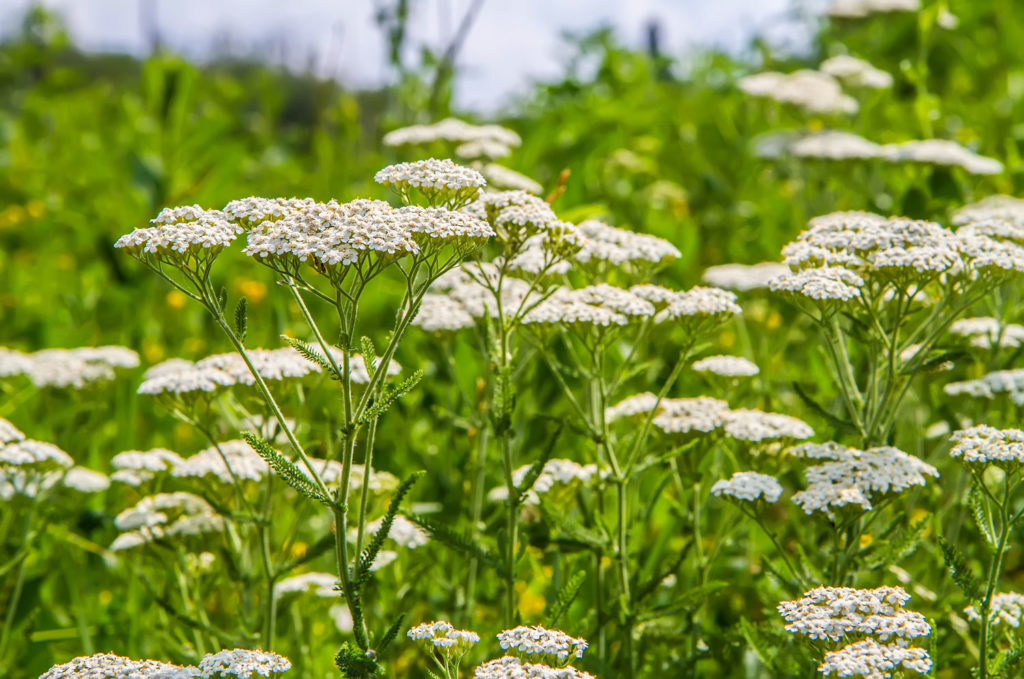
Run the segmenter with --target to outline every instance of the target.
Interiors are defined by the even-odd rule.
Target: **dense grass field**
[[[166,52],[142,60],[77,52],[55,17],[35,11],[0,46],[0,676],[7,677],[514,677],[1024,677],[1024,640],[1017,636],[1024,605],[1024,431],[1015,428],[1024,399],[1024,199],[1024,6],[1012,0],[845,0],[817,20],[808,54],[782,54],[758,40],[739,56],[707,51],[682,58],[625,49],[608,30],[577,39],[563,78],[537,85],[491,120],[451,109],[448,81],[411,69],[390,89],[368,93],[250,63],[193,64]]]

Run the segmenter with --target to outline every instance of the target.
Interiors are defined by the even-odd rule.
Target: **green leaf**
[[[281,335],[282,339],[307,360],[318,366],[335,381],[342,381],[343,377],[319,351],[313,349],[312,346],[305,342],[289,336]]]
[[[402,482],[390,502],[386,513],[382,520],[380,528],[374,533],[367,545],[363,550],[358,559],[353,580],[354,587],[358,590],[369,578],[374,561],[388,536],[402,501],[415,483],[423,474],[423,472],[415,472]]]
[[[380,642],[377,645],[377,651],[382,652],[388,647],[397,636],[405,619],[405,613],[400,613],[381,638]]]
[[[571,605],[578,595],[586,579],[586,573],[583,571],[577,571],[569,580],[557,594],[543,623],[543,627],[556,628],[558,621],[568,610]]]
[[[346,679],[369,679],[380,675],[382,669],[371,652],[367,652],[346,642],[340,648],[335,657],[335,664]]]
[[[356,424],[361,426],[380,418],[386,412],[402,397],[415,388],[422,378],[423,370],[417,370],[405,380],[395,387],[385,389],[380,396],[370,405],[366,409]]]
[[[360,341],[363,360],[369,377],[372,379],[376,370],[374,358],[377,356],[375,348],[370,338],[365,336],[363,336]]]
[[[976,483],[973,483],[967,494],[968,504],[971,510],[971,514],[975,524],[984,538],[990,550],[995,553],[997,547],[997,541],[991,530],[988,513],[986,509],[982,494]]]
[[[795,380],[791,384],[795,392],[802,401],[817,414],[839,430],[852,431],[856,431],[856,427],[852,422],[838,417],[829,412],[806,393],[802,387]]]
[[[240,298],[235,310],[235,326],[239,342],[244,345],[247,333],[247,300],[244,296]]]
[[[242,436],[258,455],[267,462],[271,469],[289,485],[304,496],[328,507],[334,507],[334,502],[322,493],[318,487],[293,463],[277,451],[272,448],[270,444],[260,437],[250,432],[244,432]]]
[[[424,516],[416,514],[408,514],[407,518],[419,525],[435,539],[454,550],[476,558],[482,563],[494,569],[500,574],[504,575],[504,567],[500,559],[473,537],[464,534]]]
[[[740,620],[740,630],[750,646],[768,669],[774,671],[775,667],[774,657],[769,651],[756,627],[747,619],[747,618],[743,617]]]
[[[963,554],[954,545],[943,538],[939,536],[939,542],[945,564],[953,580],[960,588],[968,599],[973,602],[978,602],[980,598],[981,585],[979,580],[971,568]]]

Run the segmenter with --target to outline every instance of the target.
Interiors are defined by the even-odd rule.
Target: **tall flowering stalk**
[[[360,601],[361,591],[392,520],[388,519],[369,540],[366,531],[369,479],[364,479],[356,513],[356,540],[349,544],[350,492],[358,434],[364,432],[363,473],[370,474],[376,422],[388,407],[416,384],[418,374],[395,386],[388,385],[388,366],[431,284],[495,235],[489,224],[458,210],[476,197],[485,182],[478,173],[445,160],[430,160],[387,167],[375,175],[378,182],[394,189],[407,205],[396,209],[384,201],[365,200],[319,203],[310,199],[276,199],[250,198],[229,203],[223,211],[202,209],[197,206],[165,209],[150,226],[123,236],[115,246],[123,248],[211,314],[249,370],[258,391],[302,464],[301,470],[257,435],[247,434],[245,439],[290,485],[326,507],[333,519],[337,565],[342,592],[353,619],[357,649],[345,645],[339,654],[338,665],[349,677],[368,676],[377,671],[376,652],[394,638],[398,622],[380,638],[381,646],[374,650]],[[321,473],[301,444],[244,344],[245,310],[237,311],[234,327],[228,318],[226,294],[217,290],[211,278],[217,256],[244,232],[248,243],[244,252],[276,273],[305,320],[315,342],[288,340],[297,351],[334,377],[340,386],[343,424],[341,428],[342,468],[335,490],[329,490]],[[385,272],[397,272],[404,281],[404,294],[396,310],[394,325],[378,361],[372,340],[365,338],[360,342],[369,379],[360,393],[354,388],[353,365],[361,299],[371,284]],[[337,346],[328,342],[306,299],[317,300],[334,309],[338,324]],[[409,487],[409,481],[399,489],[388,515],[393,518],[398,502]],[[411,204],[416,199],[427,205]]]

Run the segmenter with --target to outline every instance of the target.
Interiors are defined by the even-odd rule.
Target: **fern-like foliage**
[[[554,602],[552,602],[549,612],[542,625],[549,628],[556,628],[559,619],[566,613],[581,590],[586,578],[586,574],[582,571],[577,571],[569,580],[556,595]]]
[[[379,397],[370,405],[366,409],[356,424],[362,426],[380,418],[384,414],[401,398],[417,386],[423,375],[422,370],[418,370],[396,386],[384,389]]]
[[[981,492],[976,483],[971,486],[967,496],[968,504],[970,508],[972,517],[977,528],[984,538],[990,550],[995,552],[997,548],[997,542],[992,530],[990,520],[990,516],[986,509],[984,500]]]
[[[382,636],[380,641],[377,645],[378,652],[383,652],[394,640],[397,636],[405,619],[405,613],[400,613]]]
[[[376,371],[375,361],[374,357],[378,356],[373,343],[369,337],[363,336],[360,341],[361,350],[366,369],[371,381]]]
[[[528,470],[521,484],[517,487],[514,496],[516,505],[522,504],[526,499],[528,493],[532,488],[534,484],[541,474],[551,457],[562,430],[560,425],[554,433],[549,441],[548,445],[542,452],[538,459],[534,461]]]
[[[475,538],[464,534],[424,516],[416,514],[408,514],[408,518],[428,532],[430,536],[450,548],[476,558],[481,563],[493,568],[500,574],[504,575],[504,567],[500,558],[489,550]]]
[[[415,472],[402,482],[390,502],[386,513],[381,522],[380,528],[375,532],[358,558],[353,579],[354,585],[357,589],[368,581],[374,561],[388,536],[402,501],[419,478],[422,476],[423,472]]]
[[[963,592],[970,601],[975,602],[980,601],[981,583],[971,568],[966,558],[955,545],[940,537],[939,542],[945,564],[953,580]]]
[[[334,506],[332,500],[323,494],[297,466],[277,451],[266,441],[260,437],[250,432],[242,433],[243,438],[261,458],[265,460],[272,470],[288,484],[302,495],[321,504],[330,507]]]
[[[239,341],[244,345],[247,334],[247,300],[244,296],[240,298],[235,310],[234,316],[236,333]]]
[[[283,340],[307,360],[318,366],[334,380],[339,382],[343,380],[343,376],[337,371],[334,368],[330,361],[308,343],[298,339],[282,335]]]

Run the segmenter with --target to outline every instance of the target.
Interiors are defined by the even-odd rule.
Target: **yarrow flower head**
[[[812,639],[838,641],[849,636],[872,637],[884,642],[891,640],[902,642],[929,635],[932,629],[922,614],[902,608],[911,598],[901,587],[885,586],[873,589],[857,589],[849,587],[829,587],[821,586],[806,592],[800,599],[780,602],[777,609],[787,623],[785,630]]]
[[[572,657],[581,658],[588,645],[585,639],[572,637],[564,632],[556,630],[549,630],[539,626],[522,626],[503,631],[497,635],[501,648],[506,651],[511,651],[524,660],[538,656],[546,662],[562,665],[566,665]]]
[[[883,149],[883,156],[891,162],[906,162],[945,166],[957,166],[974,175],[990,175],[1001,174],[1005,168],[1001,162],[993,158],[979,155],[955,142],[947,140],[929,139],[887,145]]]
[[[491,162],[483,165],[479,170],[488,183],[489,187],[507,190],[519,190],[537,194],[543,192],[544,187],[532,178],[498,163]]]
[[[475,199],[486,184],[484,177],[477,171],[458,165],[451,160],[429,159],[389,166],[377,172],[374,179],[377,183],[388,186],[396,191],[408,200],[410,189],[416,189],[426,198],[431,205],[441,205],[453,208],[458,208]]]
[[[23,441],[25,438],[24,434],[11,423],[5,419],[0,418],[0,448],[7,444]]]
[[[850,86],[877,89],[884,89],[892,86],[893,78],[891,74],[876,68],[868,62],[848,55],[839,55],[825,60],[819,67],[821,71],[833,77]]]
[[[47,349],[29,354],[24,354],[0,348],[0,377],[8,377],[21,374],[27,376],[34,386],[42,388],[73,389],[82,389],[94,383],[112,380],[117,369],[130,369],[139,366],[139,358],[137,353],[125,347],[117,346],[101,346],[66,349]]]
[[[823,131],[796,139],[787,145],[787,150],[793,155],[799,158],[813,158],[838,161],[842,160],[855,159],[861,160],[880,157],[882,151],[882,147],[856,134],[838,131]]]
[[[70,661],[55,665],[41,675],[38,679],[193,679],[200,676],[200,670],[194,667],[183,667],[153,660],[136,660],[108,653],[101,653],[93,655],[77,657]]]
[[[785,264],[773,262],[763,262],[755,265],[727,264],[710,267],[704,272],[703,281],[709,285],[724,289],[744,292],[754,290],[768,288],[770,281],[791,270]]]
[[[1007,470],[1019,468],[1024,462],[1024,431],[1017,429],[1000,429],[987,425],[979,425],[954,432],[951,438],[954,444],[949,454],[969,467],[982,467],[989,464],[993,464]]]
[[[230,222],[224,212],[217,210],[206,210],[196,205],[189,206],[165,208],[151,221],[152,227],[138,228],[117,240],[114,247],[123,248],[135,256],[143,259],[151,257],[159,261],[174,264],[186,263],[185,257],[191,257],[200,262],[210,262],[244,230],[239,226]]]
[[[523,500],[524,504],[531,505],[538,505],[541,501],[540,495],[549,493],[559,489],[571,487],[580,483],[586,483],[598,475],[598,467],[593,464],[581,465],[570,459],[554,458],[547,461]],[[512,480],[516,486],[521,486],[530,470],[533,465],[524,465],[513,471]],[[505,501],[508,497],[508,487],[503,485],[495,488],[488,494],[488,498],[493,501]]]
[[[711,488],[711,494],[720,497],[725,496],[737,501],[754,502],[761,500],[770,503],[777,502],[782,492],[782,487],[774,477],[754,472],[736,472],[730,479],[717,481]]]
[[[984,349],[1005,348],[1016,348],[1024,344],[1024,326],[1011,323],[1002,323],[999,319],[991,317],[974,317],[959,319],[950,326],[950,333],[967,338],[971,346]]]
[[[993,595],[990,607],[989,618],[992,625],[998,625],[1003,624],[1016,629],[1020,627],[1022,615],[1024,615],[1024,595],[1014,592],[1001,592]],[[976,622],[981,620],[981,616],[977,606],[973,605],[963,609],[969,621]]]
[[[918,458],[892,447],[885,446],[863,450],[832,444],[808,444],[790,450],[801,457],[832,460],[806,469],[805,473],[808,483],[808,488],[793,495],[792,500],[809,515],[819,511],[831,517],[837,509],[855,505],[862,512],[873,508],[872,500],[875,496],[902,492],[913,487],[924,486],[929,478],[939,478],[938,470]]]
[[[849,114],[856,113],[859,107],[853,98],[843,93],[838,81],[830,75],[818,71],[803,69],[788,74],[770,71],[744,77],[739,82],[739,89],[752,96],[772,99],[780,103],[791,104],[812,113]]]
[[[294,576],[278,581],[274,587],[274,597],[280,597],[292,594],[310,592],[321,598],[337,598],[339,593],[336,587],[338,581],[336,575],[322,572],[311,572]]]
[[[291,663],[287,658],[269,651],[241,649],[232,649],[206,655],[198,664],[202,679],[234,677],[238,679],[248,679],[254,676],[271,677],[291,669]]]
[[[691,367],[695,372],[709,373],[725,377],[749,377],[759,374],[759,367],[752,362],[742,357],[725,355],[716,355],[707,357],[693,363]]]
[[[586,220],[577,226],[585,240],[583,246],[575,256],[575,261],[584,264],[607,263],[616,266],[629,266],[648,272],[652,267],[661,266],[680,256],[679,250],[666,240],[650,235],[614,227],[597,220]]]
[[[125,451],[114,456],[110,461],[115,470],[110,477],[112,481],[135,487],[140,486],[152,480],[158,475],[169,473],[175,467],[184,461],[178,454],[166,449],[159,448],[146,451]]]
[[[237,481],[260,481],[270,472],[267,462],[256,453],[248,443],[242,440],[230,440],[205,449],[187,458],[172,469],[171,475],[178,478],[199,477],[213,477],[224,483],[229,484]]]
[[[520,146],[522,141],[519,135],[512,130],[496,125],[477,125],[454,118],[447,118],[432,124],[413,125],[397,129],[384,135],[382,142],[387,146],[394,147],[410,145],[422,145],[440,141],[465,144],[472,143],[498,144],[506,148]]]
[[[948,383],[942,388],[946,394],[952,396],[966,396],[972,398],[978,398],[991,399],[1001,395],[1006,395],[1016,406],[1024,406],[1024,369],[1010,369],[990,372],[977,379]]]
[[[570,666],[558,667],[553,667],[543,664],[524,662],[517,657],[505,656],[501,658],[489,661],[475,668],[473,679],[597,679],[593,675]]]
[[[921,674],[928,674],[933,666],[927,650],[921,648],[904,646],[899,643],[881,644],[873,639],[865,639],[846,646],[836,651],[825,652],[824,660],[817,670],[824,676],[851,677],[863,677],[867,679],[889,679],[894,671],[911,671]]]
[[[418,642],[427,652],[456,663],[481,639],[475,632],[456,629],[451,623],[444,621],[436,621],[428,623],[422,623],[409,629],[406,635],[411,639]]]

